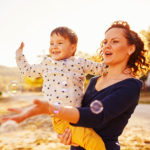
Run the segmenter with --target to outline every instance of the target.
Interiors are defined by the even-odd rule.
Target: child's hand
[[[23,51],[24,46],[24,42],[21,42],[20,46],[16,52],[18,52],[22,53]]]
[[[24,42],[21,42],[19,49],[23,49],[24,47]]]

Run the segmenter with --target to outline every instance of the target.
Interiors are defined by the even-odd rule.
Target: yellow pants
[[[52,122],[54,130],[59,134],[62,134],[66,128],[70,128],[71,129],[72,137],[72,143],[78,144],[79,145],[85,149],[88,150],[106,150],[104,143],[102,139],[94,130],[90,128],[80,127],[75,127],[70,125],[67,121],[62,120],[58,119],[60,118],[52,117]]]

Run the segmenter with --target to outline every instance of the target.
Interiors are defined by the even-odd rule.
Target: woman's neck
[[[129,77],[129,74],[125,74],[124,71],[126,68],[125,64],[124,66],[122,65],[117,65],[115,66],[109,66],[107,76],[106,74],[106,78],[110,80],[111,79],[117,79]]]
[[[124,80],[128,78],[129,78],[133,77],[131,75],[130,69],[131,70],[130,68],[127,68],[120,65],[121,66],[109,66],[108,71],[108,73],[98,78],[97,82],[95,86],[96,90],[99,91],[107,87],[120,81]],[[123,72],[126,70],[128,71],[127,73]],[[129,69],[129,72],[128,70]]]

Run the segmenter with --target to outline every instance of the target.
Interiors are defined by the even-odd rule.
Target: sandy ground
[[[23,122],[16,128],[12,128],[5,130],[0,127],[0,150],[69,150],[69,146],[65,146],[59,143],[57,136],[53,130],[51,126],[51,124],[50,117],[46,115],[38,115],[40,116],[33,117]],[[150,150],[150,105],[143,104],[139,104],[131,118],[123,133],[119,138],[121,146],[121,150]],[[25,95],[16,97],[10,97],[0,98],[0,117],[10,114],[9,113],[6,108],[13,107],[23,107],[32,104],[32,100],[37,97],[41,99],[41,96],[36,94],[36,95],[27,94]]]
[[[150,150],[150,105],[146,104],[139,104],[136,109],[134,113],[130,119],[129,122],[120,138],[120,142],[122,146],[122,150]]]

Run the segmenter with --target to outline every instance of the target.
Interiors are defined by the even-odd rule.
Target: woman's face
[[[110,66],[111,65],[115,65],[120,63],[124,63],[126,65],[128,61],[131,51],[131,48],[132,46],[128,44],[128,42],[124,35],[124,29],[117,28],[113,28],[111,29],[106,32],[102,50],[104,58],[104,63]]]

